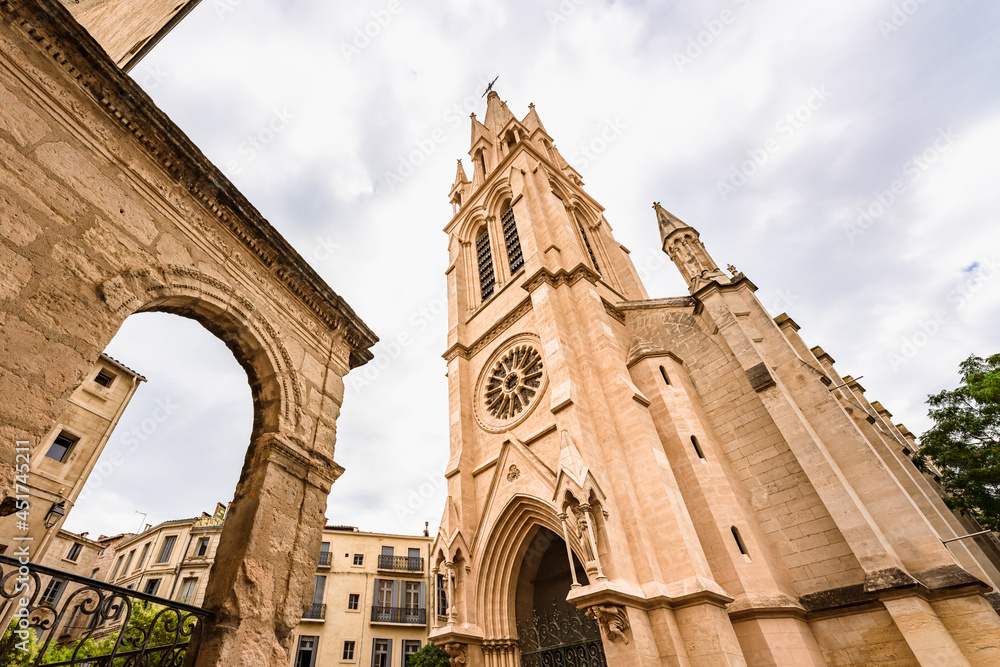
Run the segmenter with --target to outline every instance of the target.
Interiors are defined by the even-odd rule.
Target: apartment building
[[[426,643],[429,629],[428,616],[429,585],[428,554],[431,538],[426,535],[413,536],[362,532],[350,526],[327,526],[324,531],[316,574],[313,603],[296,629],[290,657],[291,667],[323,667],[335,665],[359,665],[365,667],[401,667]]]

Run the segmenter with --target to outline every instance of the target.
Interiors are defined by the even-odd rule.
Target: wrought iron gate
[[[541,613],[535,609],[532,619],[517,623],[519,647],[522,667],[606,667],[607,663],[603,649],[600,629],[596,621],[586,616],[573,605],[555,603],[552,608]]]

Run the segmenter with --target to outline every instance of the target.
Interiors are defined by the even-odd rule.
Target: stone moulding
[[[10,29],[23,31],[47,52],[85,96],[106,111],[108,119],[121,125],[156,163],[267,268],[268,272],[332,330],[344,330],[345,340],[351,345],[350,364],[353,369],[374,357],[369,348],[379,340],[342,298],[331,289],[315,271],[252,205],[222,173],[152,101],[139,85],[120,70],[97,43],[58,0],[0,0],[0,18]]]
[[[510,312],[498,321],[468,347],[456,343],[441,356],[448,362],[459,356],[464,359],[468,359],[474,356],[501,335],[528,312],[532,310],[532,303],[530,297],[525,299]]]

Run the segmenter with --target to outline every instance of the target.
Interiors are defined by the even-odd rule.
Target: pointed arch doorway
[[[606,667],[607,663],[604,652],[600,629],[596,621],[566,601],[573,581],[568,561],[566,543],[553,532],[543,527],[538,530],[529,544],[522,559],[515,590],[515,616],[521,667],[571,666],[576,667]],[[585,585],[589,582],[586,573],[574,556],[576,580]]]

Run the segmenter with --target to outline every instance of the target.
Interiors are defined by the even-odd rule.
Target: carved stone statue
[[[575,510],[577,531],[584,553],[586,561],[590,562],[595,560],[595,555],[593,551],[589,535],[587,519],[585,513],[581,510]]]
[[[630,627],[624,608],[616,605],[595,605],[587,609],[585,613],[588,617],[594,618],[612,642],[620,638],[627,644],[629,643],[624,631]]]
[[[464,667],[467,663],[468,648],[466,644],[453,642],[447,643],[443,646],[443,650],[449,655],[450,663],[451,667]]]

